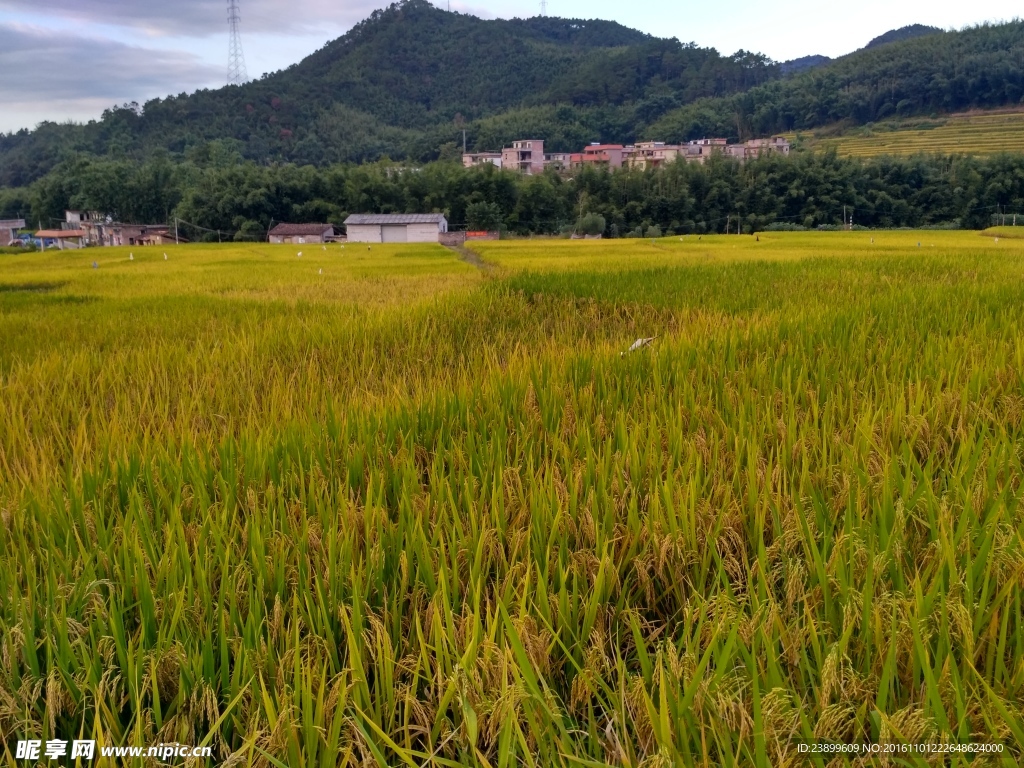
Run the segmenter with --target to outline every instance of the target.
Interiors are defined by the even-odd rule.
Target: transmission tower
[[[547,16],[547,0],[541,0],[540,6],[541,8],[541,16]]]
[[[238,0],[227,0],[227,12],[229,27],[229,54],[227,74],[227,85],[239,85],[246,82],[248,78],[240,34],[240,16]]]

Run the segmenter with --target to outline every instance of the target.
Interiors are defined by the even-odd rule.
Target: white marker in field
[[[318,272],[318,274],[322,275],[323,273],[323,271],[321,267]]]
[[[302,253],[300,250],[297,255],[297,257],[301,258],[302,257]]]
[[[658,336],[653,337],[639,338],[625,351],[620,353],[620,357],[638,350],[651,344]]]
[[[168,257],[166,253],[166,252],[163,254],[165,262],[167,259],[168,261]]]
[[[129,260],[131,261],[135,260],[134,259],[133,253],[130,253]]]

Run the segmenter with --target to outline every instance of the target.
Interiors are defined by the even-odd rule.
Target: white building
[[[352,214],[345,221],[348,242],[384,243],[423,242],[439,242],[441,234],[448,231],[446,218],[441,214]]]

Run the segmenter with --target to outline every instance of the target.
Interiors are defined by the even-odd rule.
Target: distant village
[[[584,167],[647,169],[678,161],[703,164],[716,154],[742,161],[770,153],[789,155],[790,143],[782,135],[730,145],[725,138],[705,138],[678,144],[650,141],[628,145],[592,143],[577,153],[546,153],[543,139],[518,140],[499,151],[464,153],[461,161],[467,169],[488,164],[528,175],[539,174],[550,168],[563,172]],[[0,244],[34,244],[41,248],[79,248],[88,246],[160,245],[189,242],[173,226],[165,224],[128,224],[118,222],[98,212],[67,211],[60,228],[41,229],[33,233],[24,232],[25,220],[0,220]],[[447,222],[440,214],[411,214],[367,215],[352,215],[346,222],[346,235],[338,235],[331,224],[305,223],[279,223],[267,233],[267,241],[273,243],[322,243],[334,241],[381,242],[440,242],[466,233],[448,233]]]
[[[65,211],[65,219],[58,228],[39,229],[33,232],[24,231],[27,222],[23,219],[9,220],[0,220],[0,245],[33,245],[40,248],[74,249],[87,246],[156,245],[188,242],[186,238],[180,237],[173,227],[165,224],[131,224],[114,221],[111,217],[97,212],[70,211]]]
[[[790,154],[790,143],[783,135],[763,139],[754,139],[731,145],[723,138],[707,138],[690,141],[684,144],[670,144],[655,141],[641,142],[631,145],[592,143],[578,153],[545,153],[544,140],[532,139],[515,141],[503,150],[462,154],[462,163],[467,168],[488,164],[529,175],[542,173],[545,169],[570,170],[589,166],[613,169],[624,168],[643,170],[681,160],[694,163],[703,163],[716,154],[743,161],[769,153]]]

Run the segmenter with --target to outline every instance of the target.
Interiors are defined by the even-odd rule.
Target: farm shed
[[[19,230],[25,227],[25,221],[22,219],[9,219],[5,220],[0,220],[0,246],[5,246],[17,240],[17,234]]]
[[[332,224],[312,223],[302,224],[282,223],[272,228],[269,233],[268,238],[270,243],[296,243],[300,244],[309,243],[325,243],[327,238],[334,236],[334,228]]]
[[[62,250],[66,248],[80,248],[84,247],[84,240],[87,234],[85,230],[39,230],[32,236],[40,242],[41,247],[46,248],[55,245]]]
[[[353,214],[345,220],[348,242],[387,243],[414,242],[439,242],[440,235],[447,232],[447,219],[441,214]]]

